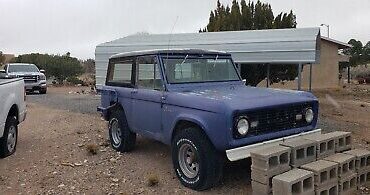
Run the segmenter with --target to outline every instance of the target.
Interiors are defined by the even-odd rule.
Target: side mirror
[[[45,70],[43,69],[41,69],[40,72],[44,74],[45,74]]]
[[[243,79],[242,81],[245,86],[246,84],[246,79]]]

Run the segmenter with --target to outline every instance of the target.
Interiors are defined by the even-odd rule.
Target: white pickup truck
[[[18,134],[18,124],[24,121],[27,113],[25,99],[25,84],[23,78],[2,78],[0,73],[0,158],[4,158],[14,153],[16,149]]]

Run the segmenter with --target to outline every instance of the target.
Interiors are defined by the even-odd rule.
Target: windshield
[[[8,71],[9,73],[16,72],[37,72],[39,71],[37,67],[34,65],[9,65],[8,67]]]
[[[170,58],[163,57],[162,60],[164,63],[165,72],[168,82],[172,84],[181,83],[211,82],[228,81],[239,81],[240,79],[232,62],[231,59],[219,59],[217,55],[212,58],[206,58],[202,57],[198,58],[190,58],[187,54],[185,57],[179,58],[170,57]]]

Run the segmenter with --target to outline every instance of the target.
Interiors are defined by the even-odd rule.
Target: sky
[[[94,58],[95,45],[140,32],[147,32],[152,34],[171,33],[183,33],[196,32],[207,25],[210,11],[216,7],[216,0],[0,0],[0,50],[4,53],[21,54],[35,52],[53,54],[64,54],[68,52],[73,56],[83,59]],[[287,12],[291,10],[297,15],[298,27],[317,27],[324,23],[330,25],[330,37],[345,42],[352,38],[360,40],[365,44],[370,38],[370,0],[364,0],[268,0],[261,0],[271,4],[275,15],[282,11]],[[327,34],[326,27],[322,27],[322,36]],[[225,4],[231,4],[231,0],[220,0]]]

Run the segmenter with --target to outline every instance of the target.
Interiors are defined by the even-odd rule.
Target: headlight
[[[305,119],[307,123],[311,123],[313,121],[314,115],[313,110],[311,108],[307,108],[305,111]]]
[[[240,118],[237,123],[237,130],[240,135],[244,136],[248,133],[249,127],[249,121],[245,118]]]
[[[39,76],[40,80],[46,80],[46,76],[42,74]]]

